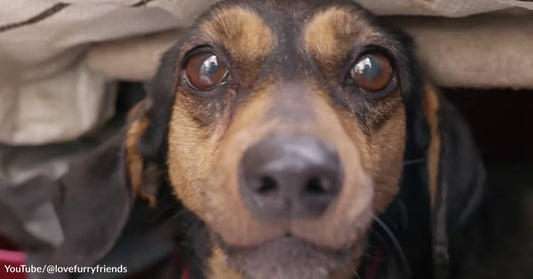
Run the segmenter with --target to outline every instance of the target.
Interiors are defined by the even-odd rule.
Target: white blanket
[[[114,105],[113,95],[106,93],[106,83],[105,68],[98,72],[88,68],[83,57],[87,49],[95,43],[148,34],[189,26],[197,16],[216,0],[71,0],[66,4],[49,0],[0,0],[0,143],[13,144],[40,144],[70,140],[86,133],[111,117]],[[533,3],[526,1],[500,0],[359,0],[362,5],[379,14],[400,14],[437,15],[457,17],[515,7],[533,8]],[[134,80],[143,79],[150,75],[154,64],[138,65],[141,74],[135,70],[136,65],[131,63],[126,66],[134,70],[119,77]],[[165,44],[156,44],[155,50],[160,51]],[[172,41],[167,36],[165,42]]]

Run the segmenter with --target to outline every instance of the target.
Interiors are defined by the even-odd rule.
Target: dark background
[[[476,243],[480,251],[468,264],[464,278],[487,279],[495,278],[504,279],[526,279],[533,278],[533,91],[495,90],[486,91],[462,89],[443,89],[444,94],[461,112],[469,124],[475,140],[483,155],[488,177],[488,189],[485,202],[482,206],[480,220],[481,227],[477,236],[479,242]]]

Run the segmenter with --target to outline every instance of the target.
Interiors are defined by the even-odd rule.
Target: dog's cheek
[[[375,183],[374,211],[377,213],[383,212],[398,192],[403,166],[404,155],[406,136],[405,109],[403,105],[397,107],[390,115],[387,121],[383,123],[378,130],[374,131],[369,140],[369,149],[372,155],[374,161],[371,167]]]
[[[208,103],[201,103],[193,97],[183,92],[178,92],[169,125],[168,150],[168,168],[170,181],[177,196],[185,206],[199,216],[203,218],[205,201],[203,195],[206,180],[212,169],[217,153],[219,142],[223,135],[228,116],[227,111],[228,104],[223,101]]]
[[[357,148],[360,154],[360,161],[365,173],[369,176],[372,181],[374,190],[373,203],[373,209],[374,213],[379,213],[383,211],[397,194],[403,166],[403,158],[406,138],[405,131],[405,109],[401,100],[397,95],[391,96],[386,100],[374,106],[374,110],[365,116],[368,118],[378,117],[382,119],[380,125],[364,126],[365,120],[359,119],[360,115],[355,112],[347,112],[337,111],[338,117],[341,121],[344,130],[349,137],[351,141]]]

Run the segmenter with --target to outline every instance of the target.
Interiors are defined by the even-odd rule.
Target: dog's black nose
[[[342,164],[335,149],[314,137],[306,136],[286,136],[269,138],[254,145],[246,151],[241,162],[240,173],[241,194],[246,204],[255,215],[265,218],[310,218],[320,216],[332,202],[340,191],[343,178]]]

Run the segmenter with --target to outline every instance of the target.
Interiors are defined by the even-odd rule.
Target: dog
[[[28,264],[72,266],[93,265],[117,245],[127,223],[135,218],[136,199],[147,200],[149,205],[158,208],[167,207],[169,191],[172,195],[173,231],[154,235],[176,235],[177,279],[238,279],[459,278],[469,251],[472,227],[485,187],[485,171],[467,126],[459,114],[428,81],[418,63],[411,38],[349,0],[320,1],[316,0],[228,0],[216,4],[199,19],[162,58],[158,71],[147,87],[148,96],[130,111],[125,131],[74,163],[61,178],[38,176],[15,187],[6,181],[0,181],[0,234],[28,253]],[[69,278],[64,274],[50,274],[48,278]]]
[[[431,278],[454,277],[460,270],[464,253],[462,236],[483,196],[485,177],[483,165],[466,125],[458,113],[427,80],[416,59],[413,42],[407,35],[390,27],[352,1],[280,0],[259,1],[243,0],[219,2],[203,15],[162,58],[158,71],[148,88],[148,97],[131,113],[124,143],[124,159],[129,185],[133,194],[156,206],[158,193],[163,188],[170,188],[188,216],[181,234],[186,245],[178,247],[182,256],[182,278],[201,279],[236,279]]]

